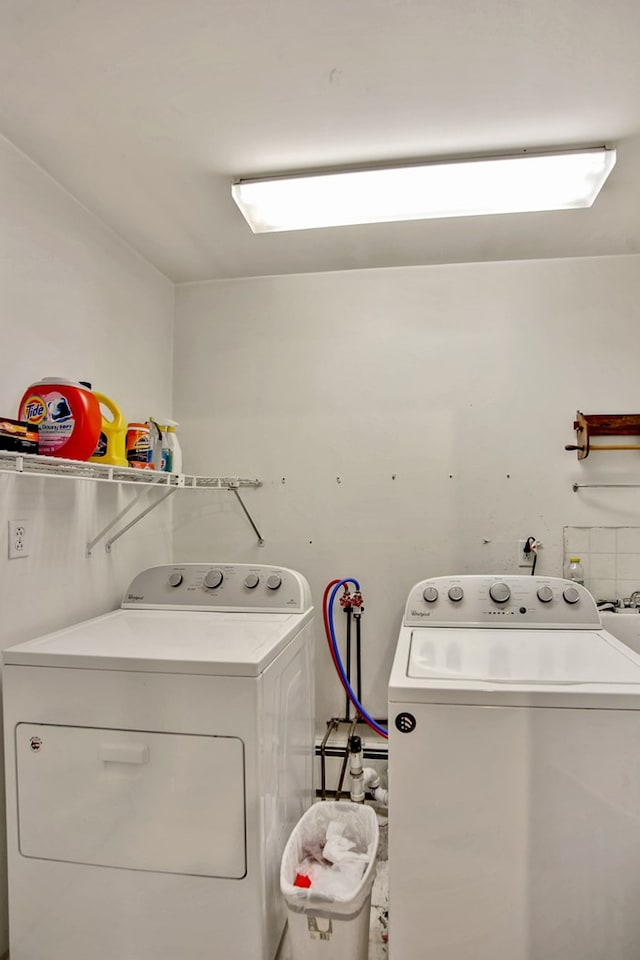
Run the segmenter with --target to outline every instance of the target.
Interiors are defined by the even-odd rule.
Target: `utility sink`
[[[601,618],[603,627],[614,636],[637,653],[640,653],[640,609],[619,607],[614,611],[600,611]]]

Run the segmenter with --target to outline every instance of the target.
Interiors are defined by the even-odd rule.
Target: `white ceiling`
[[[640,252],[640,2],[634,0],[361,0],[2,0],[0,7],[0,131],[172,280],[180,281],[398,265]],[[374,225],[253,236],[231,198],[230,185],[235,177],[337,165],[561,145],[603,144],[618,146],[618,164],[591,210]]]

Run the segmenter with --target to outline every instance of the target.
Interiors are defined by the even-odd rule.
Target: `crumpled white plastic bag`
[[[291,835],[285,849],[281,866],[281,891],[292,904],[307,900],[310,908],[314,899],[348,904],[360,899],[367,894],[373,881],[373,870],[378,841],[378,824],[375,812],[367,805],[356,805],[349,801],[323,801],[315,804],[305,813]],[[311,887],[293,886],[297,872],[311,879]],[[326,854],[337,857],[336,861],[330,861]]]

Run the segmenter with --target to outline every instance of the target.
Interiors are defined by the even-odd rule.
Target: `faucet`
[[[640,590],[635,590],[630,596],[625,604],[632,608],[638,608],[640,605]]]

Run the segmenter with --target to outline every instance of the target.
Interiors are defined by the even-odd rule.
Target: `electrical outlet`
[[[9,534],[8,539],[8,555],[9,559],[23,558],[29,556],[29,525],[27,521],[23,519],[8,521]]]
[[[526,538],[518,541],[518,567],[532,567],[534,560],[534,551],[532,550],[527,553],[524,552],[524,548],[527,542]]]

